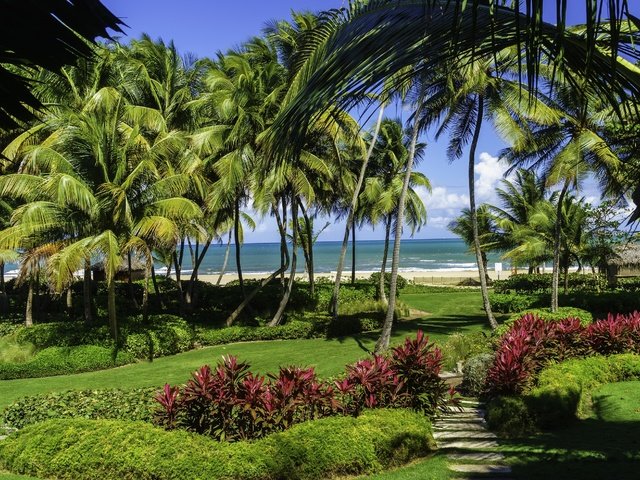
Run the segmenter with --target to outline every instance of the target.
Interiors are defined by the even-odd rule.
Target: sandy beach
[[[468,279],[480,280],[477,270],[442,270],[426,271],[416,271],[400,272],[400,275],[407,280],[420,284],[445,285],[454,285]],[[492,280],[504,279],[510,276],[511,271],[505,271],[498,273],[490,270],[489,275]],[[219,284],[225,284],[237,280],[239,276],[235,273],[224,274]],[[203,274],[199,276],[199,280],[215,284],[218,280],[218,275]],[[266,278],[268,275],[261,273],[245,273],[242,278],[254,280]],[[355,273],[357,279],[368,279],[373,272],[371,271],[359,271]],[[333,281],[335,278],[336,272],[328,273],[316,273],[315,278],[327,278]],[[295,277],[302,281],[309,279],[307,273],[298,273]],[[343,280],[348,282],[351,278],[351,271],[343,272]]]

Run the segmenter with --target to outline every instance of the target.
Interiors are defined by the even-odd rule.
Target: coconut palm
[[[385,275],[391,228],[396,219],[398,200],[402,188],[405,171],[407,165],[410,143],[409,132],[405,132],[399,120],[386,119],[382,122],[363,191],[361,203],[370,223],[375,224],[381,219],[385,228],[385,238],[379,283],[379,298],[386,303],[385,282]],[[426,223],[427,213],[421,198],[415,188],[420,187],[430,192],[431,186],[428,180],[422,173],[412,172],[407,193],[405,222],[410,228],[412,235]],[[426,144],[418,142],[415,149],[415,161],[416,165],[423,157]]]

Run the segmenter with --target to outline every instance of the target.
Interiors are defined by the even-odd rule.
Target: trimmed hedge
[[[291,321],[283,325],[272,327],[265,326],[259,327],[237,326],[228,327],[217,329],[204,329],[198,328],[196,331],[196,342],[204,346],[211,346],[239,342],[295,339],[303,339],[324,336],[324,330],[309,322],[297,321]]]
[[[564,423],[571,419],[588,417],[591,411],[591,393],[603,384],[612,383],[634,379],[640,379],[640,355],[628,354],[620,354],[606,357],[602,356],[596,356],[564,362],[545,369],[540,374],[537,387],[533,388],[526,396],[526,400],[539,426],[546,427]]]
[[[434,449],[430,421],[422,415],[404,410],[377,410],[364,412],[360,417],[335,417],[302,423],[290,429],[253,442],[220,443],[206,437],[177,430],[167,431],[145,423],[102,420],[52,420],[25,428],[0,444],[0,465],[13,472],[62,479],[126,479],[149,480],[206,478],[211,479],[259,480],[284,479],[323,479],[338,476],[368,474],[405,463]]]
[[[532,431],[538,428],[552,428],[562,426],[578,418],[587,418],[591,412],[591,394],[604,384],[636,379],[640,379],[640,355],[628,354],[620,354],[607,357],[599,356],[570,360],[544,369],[540,374],[537,386],[522,396],[503,396],[492,399],[487,406],[487,420],[489,427],[507,436],[518,436]]]
[[[490,304],[493,311],[499,313],[509,313],[520,312],[533,306],[538,300],[539,298],[528,295],[494,293],[490,293],[489,298]]]
[[[125,365],[134,362],[135,358],[129,353],[99,346],[90,345],[71,347],[53,347],[47,348],[38,353],[32,360],[22,363],[12,363],[4,362],[0,363],[0,380],[5,380],[25,378],[34,378],[59,375],[64,375],[99,370]]]
[[[71,418],[122,420],[151,422],[154,411],[158,405],[153,396],[159,391],[155,387],[141,389],[125,390],[97,390],[71,391],[38,395],[23,397],[7,407],[3,413],[3,423],[10,427],[17,428],[52,419]]]
[[[498,293],[507,293],[514,291],[517,293],[541,293],[550,291],[552,283],[552,273],[546,274],[522,274],[512,275],[506,279],[493,282],[494,290]],[[593,292],[598,291],[606,286],[606,278],[602,276],[578,273],[570,273],[568,276],[568,286],[570,291]],[[560,285],[562,288],[564,284],[564,274],[561,274]]]

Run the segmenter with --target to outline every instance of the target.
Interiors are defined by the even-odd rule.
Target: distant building
[[[613,254],[609,259],[605,267],[608,281],[611,285],[615,285],[620,278],[640,276],[640,244],[636,243],[629,243],[614,248]]]

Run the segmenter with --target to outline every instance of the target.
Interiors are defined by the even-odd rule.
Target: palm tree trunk
[[[479,272],[483,305],[487,318],[492,329],[496,329],[498,325],[496,320],[491,310],[488,292],[487,272],[482,259],[482,251],[479,237],[478,222],[475,197],[475,156],[484,114],[484,99],[483,95],[478,95],[477,101],[478,105],[476,121],[474,132],[469,152],[468,176],[470,207],[474,249]]]
[[[239,200],[236,200],[234,207],[234,230],[235,252],[236,264],[237,272],[240,288],[243,298],[247,299],[246,298],[246,293],[244,287],[241,264],[240,239],[239,229],[240,227],[240,219]]]
[[[229,256],[230,252],[230,248],[232,236],[232,230],[229,230],[227,243],[222,267],[216,283],[216,285],[220,285],[221,282],[226,270]]]
[[[268,277],[262,280],[259,286],[252,291],[248,295],[228,318],[225,322],[227,326],[231,326],[249,304],[249,303],[257,294],[261,289],[288,269],[289,261],[289,254],[288,249],[285,249],[285,264],[281,266],[278,270],[274,272]],[[277,225],[282,238],[286,238],[286,233],[283,222],[282,222],[276,206],[273,210],[276,217]]]
[[[133,287],[132,278],[132,265],[131,252],[128,252],[127,256],[128,278],[128,287],[129,293],[133,308],[138,311],[139,307],[136,297],[135,299],[135,292]]]
[[[387,350],[389,346],[395,311],[398,272],[402,231],[402,227],[404,220],[405,205],[416,149],[420,126],[420,117],[422,106],[420,103],[414,114],[415,118],[407,163],[405,176],[400,196],[398,200],[394,246],[392,256],[390,287],[389,297],[386,316],[380,337],[375,346],[375,353],[381,353]]]
[[[149,282],[151,275],[153,267],[153,263],[148,261],[145,268],[145,274],[144,283],[142,304],[143,322],[147,323],[149,315],[148,311],[149,301]]]
[[[0,261],[0,313],[4,314],[8,312],[9,308],[8,296],[6,292],[5,277],[5,263],[2,261]]]
[[[111,335],[114,341],[117,345],[118,339],[118,329],[116,312],[115,291],[115,281],[112,277],[112,279],[108,280],[108,314],[109,324]]]
[[[346,222],[344,235],[339,259],[337,267],[334,289],[328,312],[332,315],[334,320],[337,319],[338,314],[339,294],[341,279],[350,233],[349,229],[354,217],[358,199],[362,186],[366,172],[367,167],[377,140],[384,113],[385,106],[381,105],[374,132],[369,149],[361,167],[357,183],[354,190]]]
[[[69,287],[66,292],[66,306],[67,312],[70,316],[73,312],[73,301],[72,286],[69,286]]]
[[[193,268],[192,273],[190,279],[188,291],[187,296],[189,309],[191,310],[196,307],[196,287],[198,280],[198,275],[199,269],[213,240],[208,238],[201,252],[199,250],[199,241],[196,241],[195,254],[195,260],[193,264],[192,263]]]
[[[164,310],[165,306],[159,289],[156,276],[155,267],[152,262],[151,267],[151,276],[155,294],[157,298],[161,308]]]
[[[351,280],[351,285],[355,284],[356,276],[356,229],[355,216],[352,220],[351,232],[352,242],[352,251]]]
[[[281,270],[280,281],[283,291],[285,287],[285,272],[288,267],[288,255],[289,255],[288,251],[286,235],[287,229],[287,208],[286,195],[283,194],[281,199],[282,209],[282,226],[283,230],[281,232]],[[277,216],[277,206],[275,212]],[[286,262],[286,268],[284,266]]]
[[[92,317],[92,283],[91,274],[92,276],[91,268],[90,259],[86,258],[85,261],[84,275],[83,282],[83,298],[84,316],[84,320],[86,324],[91,324],[93,320]]]
[[[29,327],[33,326],[33,315],[34,293],[34,284],[33,275],[30,275],[29,278],[27,299],[25,313],[25,326]]]
[[[559,196],[556,213],[556,222],[554,236],[553,268],[552,279],[551,312],[557,312],[559,305],[558,298],[559,292],[560,260],[561,239],[562,221],[562,204],[568,190],[569,184],[569,180],[566,180]]]
[[[305,260],[307,264],[307,269],[309,281],[309,290],[312,297],[315,293],[315,285],[314,266],[313,249],[314,243],[313,234],[313,230],[310,219],[302,202],[299,202],[299,207],[304,218],[307,240],[306,242],[303,241],[301,235],[301,240],[303,244],[303,250],[305,254]]]
[[[391,225],[392,215],[390,215],[386,218],[385,225],[385,239],[381,269],[379,283],[379,298],[381,302],[387,303],[385,288],[385,283],[386,265],[388,256],[388,252],[390,239]]]
[[[294,234],[298,230],[297,205],[296,199],[294,194],[292,194],[292,229],[294,233],[292,239],[291,270],[289,280],[285,291],[278,308],[273,318],[269,324],[269,326],[273,327],[280,324],[291,294],[295,278],[297,259],[297,239],[298,235]]]

